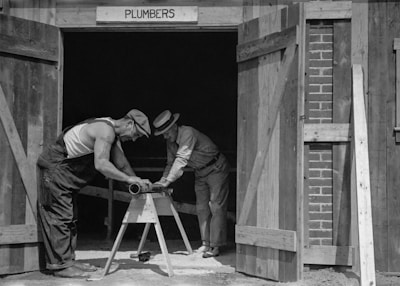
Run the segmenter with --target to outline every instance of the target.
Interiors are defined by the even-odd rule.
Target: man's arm
[[[106,128],[100,128],[96,130],[94,145],[94,164],[96,169],[101,173],[108,178],[128,183],[129,184],[136,183],[140,183],[147,184],[146,180],[142,180],[139,177],[135,176],[133,171],[129,165],[130,170],[126,173],[118,169],[110,160],[110,156],[111,150],[115,137],[114,132],[111,127],[107,126]]]
[[[168,160],[173,159],[172,165],[167,167],[164,171],[163,176],[160,180],[156,183],[165,187],[176,180],[183,175],[183,169],[187,164],[190,157],[193,151],[197,139],[193,134],[192,130],[189,129],[185,131],[187,132],[183,132],[179,144],[178,149],[174,157],[168,157]]]
[[[112,145],[111,151],[111,155],[112,161],[117,168],[121,171],[131,176],[136,176],[135,172],[134,171],[128,161],[123,151],[120,141],[117,141],[116,143]]]

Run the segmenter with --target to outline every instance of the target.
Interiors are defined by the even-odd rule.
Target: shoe
[[[93,272],[97,271],[97,267],[93,266],[95,265],[90,265],[89,263],[85,263],[74,261],[74,265],[72,265],[76,268],[85,272]]]
[[[197,249],[196,252],[200,253],[204,253],[211,250],[211,249],[210,247],[206,245],[203,245]]]
[[[89,276],[88,274],[79,269],[74,267],[75,266],[72,266],[56,271],[54,271],[53,275],[57,277],[70,278],[88,278]]]
[[[214,247],[212,248],[208,251],[204,252],[202,257],[205,258],[215,257],[219,256],[219,247]]]

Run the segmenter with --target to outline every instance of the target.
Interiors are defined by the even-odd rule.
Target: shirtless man
[[[54,143],[44,149],[38,160],[38,165],[41,171],[41,183],[38,208],[40,218],[46,256],[46,266],[55,276],[64,277],[88,277],[86,272],[97,270],[94,266],[75,261],[75,253],[77,237],[77,213],[76,198],[79,190],[88,184],[98,172],[109,178],[130,184],[137,183],[145,190],[151,186],[151,181],[136,176],[125,155],[121,146],[121,141],[135,140],[143,136],[149,137],[151,132],[147,116],[139,110],[133,109],[126,114],[123,118],[115,119],[108,117],[90,119],[65,129]]]

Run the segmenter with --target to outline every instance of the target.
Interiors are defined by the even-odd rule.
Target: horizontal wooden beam
[[[316,19],[348,19],[352,17],[352,1],[340,1],[336,2],[324,1],[313,1],[311,2],[304,3],[305,17],[307,20]]]
[[[27,243],[34,243],[39,242],[39,239],[37,225],[25,225],[23,224],[19,225],[0,226],[0,245],[18,244]]]
[[[56,46],[54,49],[49,49],[47,44],[43,44],[39,42],[34,41],[21,38],[18,38],[18,35],[8,36],[9,35],[0,34],[0,52],[27,57],[49,61],[58,62],[58,51]]]
[[[352,130],[350,127],[350,124],[346,124],[338,123],[331,124],[304,124],[304,142],[347,142],[351,140],[352,136],[351,134]]]
[[[400,48],[400,38],[395,38],[394,41],[394,50],[399,50]]]
[[[108,195],[109,189],[93,186],[85,186],[79,193],[79,194],[91,196],[100,198],[104,199],[108,199]],[[173,201],[174,206],[177,211],[181,213],[189,214],[193,215],[197,215],[196,210],[196,205],[192,204],[185,203]],[[113,199],[119,201],[128,203],[132,200],[132,196],[129,192],[118,191],[114,190]],[[227,219],[231,221],[236,222],[236,214],[232,212],[227,212]]]
[[[303,256],[303,264],[328,265],[352,266],[353,248],[348,246],[312,246],[304,249]]]
[[[237,62],[241,62],[257,57],[274,52],[278,51],[285,48],[290,45],[296,42],[296,37],[297,25],[279,32],[273,33],[261,38],[241,44],[237,46]]]
[[[191,24],[186,23],[167,24],[142,23],[114,24],[100,24],[96,23],[96,8],[99,4],[74,6],[62,7],[57,4],[56,13],[56,26],[60,28],[88,28],[100,30],[107,30],[111,28],[118,28],[119,31],[124,28],[131,29],[164,29],[168,28],[172,30],[181,28],[188,29],[210,28],[215,27],[223,29],[235,29],[242,21],[242,13],[243,7],[240,5],[232,5],[202,6],[198,5],[198,22]]]
[[[273,229],[250,226],[244,226],[236,225],[236,229],[235,242],[241,244],[256,246],[261,247],[265,247],[287,251],[296,252],[296,231],[283,230],[277,229]]]

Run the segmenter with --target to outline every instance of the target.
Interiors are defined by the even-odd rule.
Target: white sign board
[[[183,22],[198,22],[198,7],[190,6],[174,6],[168,7],[164,6],[160,7],[152,6],[146,7],[142,6],[130,7],[116,7],[102,6],[96,8],[96,21],[106,23],[118,22],[119,23],[160,23]]]

